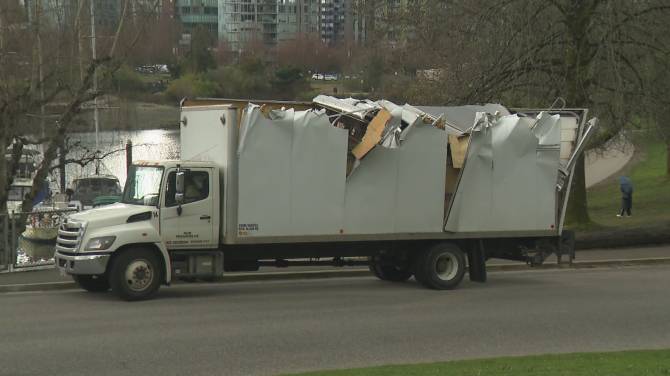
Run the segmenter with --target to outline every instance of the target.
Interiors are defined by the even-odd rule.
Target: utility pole
[[[42,11],[41,0],[35,0],[35,28],[37,49],[38,67],[38,80],[40,100],[40,121],[41,137],[45,138],[45,105],[44,101],[45,99],[44,86],[43,53],[41,37],[41,21]]]
[[[97,73],[97,68],[93,73],[93,90],[95,94],[94,103],[94,113],[95,133],[95,137],[96,155],[99,151],[99,118],[98,107],[97,94],[98,90]],[[91,33],[92,33],[91,38],[92,59],[94,62],[97,58],[96,49],[96,40],[95,17],[95,0],[90,0]]]

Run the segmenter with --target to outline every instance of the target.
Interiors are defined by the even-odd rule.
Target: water
[[[151,130],[129,131],[111,131],[99,132],[99,144],[100,154],[106,157],[100,162],[99,173],[114,175],[119,179],[121,186],[126,182],[126,160],[125,147],[128,140],[132,140],[133,150],[133,161],[175,159],[179,159],[179,130],[150,129]],[[95,150],[95,132],[84,132],[80,133],[74,133],[70,136],[69,145],[77,145],[69,148],[72,150],[67,155],[67,159],[79,159]],[[74,179],[95,174],[96,166],[95,162],[84,166],[69,164],[66,168],[66,181],[68,188]],[[54,171],[50,177],[53,189],[60,191],[57,187],[59,182],[58,171]]]
[[[179,130],[152,129],[151,130],[129,131],[111,131],[99,132],[99,145],[100,155],[107,155],[100,163],[99,173],[114,175],[119,179],[121,186],[126,182],[126,156],[125,149],[127,141],[131,140],[133,147],[133,161],[175,159],[179,159]],[[46,265],[53,264],[53,256],[55,243],[34,242],[21,237],[17,237],[17,267]],[[67,159],[79,159],[84,155],[88,155],[96,149],[95,132],[84,132],[80,133],[72,133],[69,138],[69,145],[75,145],[67,155]],[[66,167],[66,183],[69,188],[74,179],[95,174],[96,164],[92,163],[85,166],[70,163]],[[49,178],[51,187],[55,192],[60,191],[58,170],[54,170]]]

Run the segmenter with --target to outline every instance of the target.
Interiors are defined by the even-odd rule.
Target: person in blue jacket
[[[632,182],[630,178],[626,176],[621,176],[619,179],[620,186],[620,190],[622,194],[622,201],[621,210],[617,217],[623,217],[625,212],[626,216],[631,216],[632,206],[633,186]]]

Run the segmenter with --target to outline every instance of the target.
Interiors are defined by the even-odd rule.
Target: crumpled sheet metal
[[[477,114],[475,125],[472,129],[467,157],[455,195],[449,212],[445,230],[453,232],[507,231],[522,230],[553,230],[556,225],[556,189],[560,152],[560,128],[557,115],[540,114],[538,119],[519,117],[515,115],[503,116],[499,118],[486,114]]]
[[[459,129],[461,133],[469,130],[474,125],[476,114],[480,112],[484,112],[490,114],[498,113],[502,116],[511,115],[508,109],[499,104],[486,104],[484,105],[447,106],[419,106],[416,108],[432,116],[437,117],[443,114],[448,121]]]
[[[274,111],[272,120],[259,113],[258,106],[246,109],[241,124],[238,152],[238,224],[243,231],[240,236],[332,235],[337,234],[374,234],[402,232],[442,232],[444,210],[444,191],[447,132],[429,125],[419,123],[399,147],[392,149],[377,147],[371,150],[350,177],[346,176],[348,131],[331,125],[326,115],[315,111]]]
[[[379,109],[380,107],[377,103],[367,100],[360,100],[352,98],[340,99],[335,97],[323,95],[319,95],[313,99],[313,102],[325,108],[348,115],[349,116],[364,120],[372,112]]]

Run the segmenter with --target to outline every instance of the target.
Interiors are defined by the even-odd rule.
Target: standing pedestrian
[[[623,217],[625,212],[629,216],[631,216],[632,205],[633,187],[632,181],[629,177],[625,176],[621,176],[619,179],[620,186],[620,190],[622,194],[622,203],[620,212],[616,217]]]

